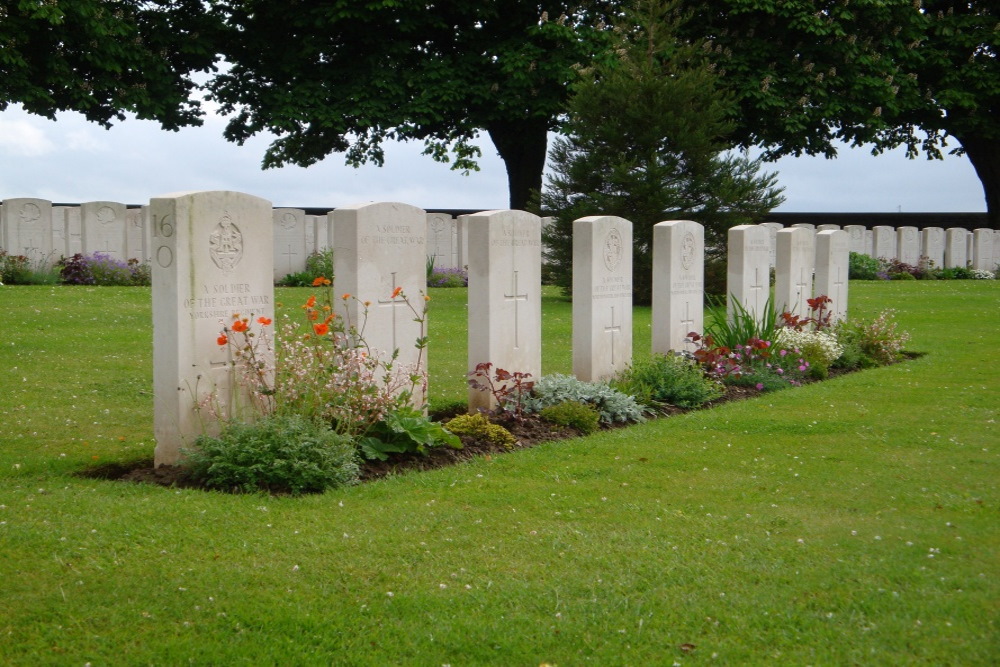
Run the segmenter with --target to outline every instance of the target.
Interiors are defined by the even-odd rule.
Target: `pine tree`
[[[734,107],[698,44],[677,41],[675,28],[679,19],[675,1],[642,0],[615,30],[619,44],[613,57],[583,70],[570,101],[566,136],[558,138],[549,154],[552,171],[541,202],[546,214],[556,218],[546,233],[546,256],[556,282],[568,292],[571,285],[572,220],[589,215],[619,215],[634,224],[634,294],[636,303],[651,302],[652,228],[659,221],[690,218],[706,226],[706,245],[718,244],[732,225],[757,222],[782,201],[774,174],[759,174],[760,163],[742,154],[728,154],[726,138],[734,128],[727,117]]]

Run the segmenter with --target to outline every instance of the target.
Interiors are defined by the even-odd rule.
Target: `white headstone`
[[[927,227],[922,230],[921,235],[921,256],[927,257],[934,268],[941,268],[944,266],[945,234],[943,229],[939,227]]]
[[[573,222],[573,373],[580,380],[590,382],[610,379],[632,362],[632,222],[619,217],[609,216],[591,216]]]
[[[307,258],[316,252],[317,248],[316,241],[317,230],[316,229],[316,216],[303,214],[303,225],[305,234],[306,246],[306,256]]]
[[[454,219],[450,215],[443,213],[427,213],[427,250],[428,260],[433,259],[435,268],[454,268],[457,264],[457,232]]]
[[[865,254],[871,257],[875,257],[874,252],[873,246],[874,240],[874,232],[870,229],[866,229],[865,234]]]
[[[81,220],[83,253],[89,255],[100,253],[121,261],[128,260],[128,253],[126,233],[126,208],[124,204],[107,201],[96,201],[81,204]]]
[[[758,225],[740,225],[729,228],[728,234],[727,283],[727,315],[730,321],[734,320],[737,311],[736,302],[744,309],[759,319],[765,313],[765,309],[770,293],[769,271],[770,243],[770,234],[768,228]]]
[[[703,333],[704,313],[704,229],[701,224],[691,221],[668,221],[657,223],[653,229],[652,324],[652,352],[657,353],[692,351],[697,347],[686,340],[692,332],[699,334]]]
[[[52,230],[53,252],[53,258],[57,259],[60,257],[69,257],[73,254],[68,252],[68,247],[67,222],[66,211],[72,207],[60,206],[53,206],[51,210],[52,212]]]
[[[198,404],[210,400],[226,418],[251,420],[254,416],[249,399],[236,381],[230,347],[217,342],[222,326],[231,327],[234,315],[251,318],[251,326],[258,327],[256,317],[273,319],[272,228],[271,202],[233,191],[177,193],[151,199],[150,218],[153,243],[152,275],[155,465],[173,465],[181,458],[181,448],[190,447],[198,434],[217,432],[219,425],[205,409],[198,411]]]
[[[150,249],[151,241],[148,206],[143,206],[139,208],[131,208],[126,210],[126,229],[127,255],[129,259],[136,259],[141,262],[148,261],[150,257]]]
[[[273,212],[274,266],[274,280],[279,281],[288,275],[305,271],[306,266],[307,250],[307,235],[305,221],[305,214],[302,209],[284,208],[274,208]]]
[[[775,267],[776,235],[777,231],[785,227],[780,223],[772,222],[766,222],[759,225],[768,229],[770,246],[769,257],[769,268]]]
[[[866,254],[865,249],[865,227],[860,225],[848,225],[844,227],[844,231],[848,233],[849,237],[849,251],[861,254]]]
[[[901,262],[908,264],[912,266],[917,266],[920,258],[920,239],[918,229],[912,226],[897,227],[897,259]]]
[[[993,260],[994,251],[993,246],[993,230],[986,228],[980,228],[973,231],[975,248],[972,263],[974,269],[978,269],[992,271],[995,267]]]
[[[47,262],[52,263],[58,259],[53,250],[53,230],[51,201],[33,198],[13,198],[4,200],[0,220],[0,226],[3,230],[3,247],[11,255],[23,255],[33,263]]]
[[[993,235],[993,262],[994,270],[1000,270],[1000,230],[994,230]]]
[[[820,224],[816,229],[816,231],[836,231],[841,230],[841,226],[834,224]]]
[[[310,254],[321,252],[329,247],[329,238],[328,219],[326,215],[321,216],[307,216],[312,219],[308,226],[312,231],[312,237],[309,246],[309,250]]]
[[[816,227],[814,224],[808,223],[797,223],[790,226],[792,228],[800,228],[809,230],[815,233]]]
[[[876,226],[872,228],[873,234],[873,256],[877,258],[891,260],[896,258],[896,231],[893,227],[887,226]]]
[[[478,213],[467,217],[465,223],[468,240],[469,285],[468,290],[468,366],[471,373],[479,363],[493,363],[493,371],[499,368],[510,372],[530,373],[536,381],[541,375],[541,222],[538,216],[523,211],[503,210]],[[495,407],[490,393],[469,389],[469,408],[471,412]]]
[[[843,231],[826,230],[816,233],[816,265],[814,293],[818,296],[825,295],[833,301],[829,304],[832,322],[843,320],[847,318],[849,261],[849,234]]]
[[[418,373],[426,372],[427,350],[416,349],[417,340],[427,333],[415,319],[424,309],[423,297],[426,293],[426,214],[424,210],[407,204],[383,202],[361,204],[339,208],[334,211],[337,241],[334,251],[335,280],[334,289],[336,295],[350,294],[351,298],[340,301],[338,308],[352,326],[364,326],[363,335],[364,343],[387,360],[398,349],[397,363]],[[422,407],[427,399],[418,386],[418,393],[412,397],[414,406]],[[365,302],[369,302],[366,323],[364,319]]]
[[[325,220],[326,234],[326,247],[332,249],[336,246],[335,237],[335,211],[332,210],[327,213]]]
[[[971,267],[975,253],[975,237],[972,231],[966,229],[966,261]]]
[[[813,276],[815,257],[815,244],[814,233],[805,228],[793,228],[778,232],[777,245],[777,261],[775,279],[775,309],[778,313],[787,312],[804,317],[809,314],[807,299],[812,298]]]
[[[82,212],[80,207],[67,207],[64,212],[65,213],[67,240],[67,256],[70,257],[76,254],[83,253],[82,228]]]
[[[968,233],[966,229],[962,228],[950,228],[946,230],[945,243],[945,267],[950,268],[965,268],[968,262],[967,247],[967,241]]]
[[[468,242],[469,238],[467,224],[468,215],[463,215],[456,218],[456,224],[458,263],[458,268],[469,268],[469,249]]]

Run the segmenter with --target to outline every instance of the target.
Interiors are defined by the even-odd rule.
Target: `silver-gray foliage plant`
[[[560,374],[551,374],[543,377],[535,383],[532,393],[524,402],[524,409],[528,412],[538,412],[544,408],[568,401],[575,401],[593,406],[599,412],[601,424],[625,423],[645,421],[644,408],[632,397],[601,382],[584,382],[572,376]]]

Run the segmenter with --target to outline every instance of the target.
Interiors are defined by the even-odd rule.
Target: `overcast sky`
[[[487,137],[483,136],[481,170],[464,176],[421,155],[421,143],[388,145],[385,167],[366,166],[358,169],[345,165],[341,156],[333,155],[310,168],[288,167],[263,171],[259,166],[269,139],[260,137],[240,147],[222,139],[223,119],[210,116],[202,127],[166,133],[153,122],[129,120],[107,131],[75,114],[61,114],[55,122],[12,107],[0,114],[0,198],[35,197],[66,203],[107,200],[140,205],[155,196],[185,190],[236,190],[263,197],[277,206],[334,207],[369,201],[397,201],[425,208],[494,209],[507,207],[507,188],[504,168]],[[779,211],[802,212],[985,212],[983,191],[972,167],[965,157],[946,156],[944,161],[908,160],[901,149],[873,158],[867,149],[844,148],[838,159],[787,158],[766,167],[777,172],[786,200]]]

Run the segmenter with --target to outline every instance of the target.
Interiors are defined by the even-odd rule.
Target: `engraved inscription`
[[[229,214],[225,213],[216,228],[209,236],[209,249],[212,260],[218,267],[227,272],[232,271],[242,258],[243,254],[243,236]]]
[[[623,240],[617,228],[612,227],[608,232],[605,238],[603,256],[605,265],[608,271],[615,271],[620,264],[624,251]]]
[[[288,230],[294,229],[296,225],[297,221],[295,214],[291,212],[284,212],[280,217],[278,223],[283,229]]]
[[[697,242],[693,233],[689,232],[684,234],[681,243],[681,263],[684,270],[686,271],[690,270],[694,262],[696,251]]]
[[[22,224],[32,224],[38,221],[42,215],[40,209],[35,203],[27,203],[22,206],[20,213],[20,219]]]
[[[96,218],[101,225],[107,226],[115,223],[116,219],[115,210],[108,206],[103,206],[96,212]]]

